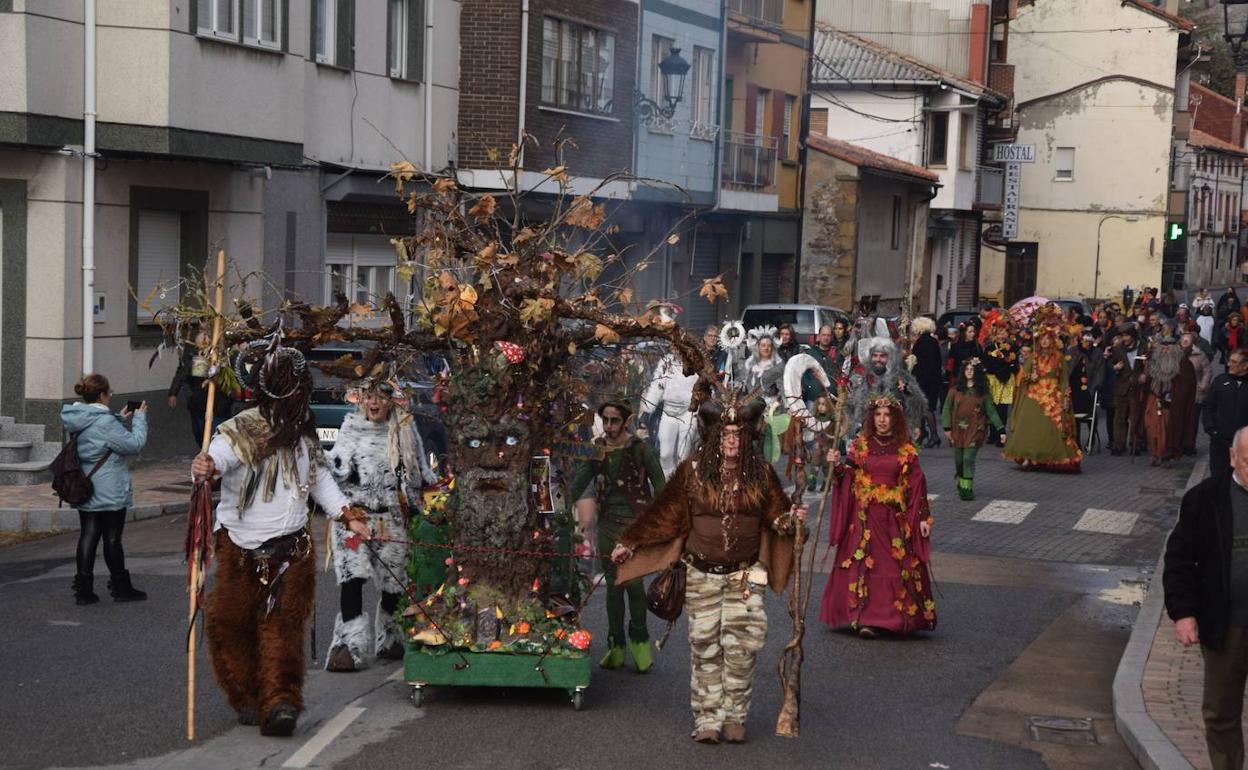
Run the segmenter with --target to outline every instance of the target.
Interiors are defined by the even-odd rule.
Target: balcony
[[[784,0],[727,0],[728,18],[728,32],[733,37],[747,42],[778,43],[782,39]]]
[[[776,137],[725,131],[724,151],[725,155],[721,175],[721,182],[725,187],[756,192],[774,192],[777,155],[777,142]]]

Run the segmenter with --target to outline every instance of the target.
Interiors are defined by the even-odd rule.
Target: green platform
[[[592,666],[588,655],[575,658],[547,656],[544,660],[538,655],[528,654],[487,653],[464,651],[463,656],[470,665],[458,671],[455,666],[463,663],[460,655],[453,653],[431,655],[422,651],[419,646],[408,643],[404,659],[405,680],[413,689],[412,697],[417,706],[422,704],[423,688],[428,685],[451,686],[552,688],[567,690],[576,709],[580,709],[583,702],[582,692],[590,685]],[[540,659],[545,677],[536,669]]]

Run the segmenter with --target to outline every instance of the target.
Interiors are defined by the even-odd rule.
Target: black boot
[[[133,587],[128,570],[111,575],[108,585],[109,592],[116,602],[123,602],[142,601],[147,599],[147,594]]]
[[[93,592],[93,575],[79,573],[75,577],[72,584],[74,592],[75,600],[77,605],[87,605],[96,603],[100,601],[99,596]]]
[[[261,735],[273,737],[288,737],[293,734],[297,724],[297,711],[294,707],[287,704],[281,704],[276,706],[270,711],[260,729]]]

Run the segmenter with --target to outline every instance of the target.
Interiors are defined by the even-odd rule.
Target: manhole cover
[[[1096,745],[1097,741],[1092,721],[1088,719],[1041,716],[1032,716],[1027,719],[1028,733],[1033,740],[1067,745]]]

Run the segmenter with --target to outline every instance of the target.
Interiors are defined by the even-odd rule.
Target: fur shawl
[[[413,423],[399,424],[370,422],[362,413],[352,412],[345,417],[336,442],[328,457],[330,469],[340,488],[353,505],[357,505],[371,512],[380,512],[400,509],[399,492],[401,482],[407,487],[405,493],[408,499],[416,499],[421,488],[422,476],[419,459],[402,463],[405,479],[398,478],[399,458],[392,456],[392,432],[397,429],[415,433]],[[419,435],[413,435],[409,440],[420,446]]]
[[[685,540],[692,528],[692,505],[696,505],[693,459],[689,458],[680,464],[659,495],[640,517],[620,535],[619,541],[634,549],[634,555],[617,569],[617,584],[664,569],[683,554]],[[764,511],[759,560],[768,570],[768,582],[774,592],[782,593],[788,584],[793,564],[793,538],[776,532],[770,525],[789,510],[791,505],[774,470],[768,466],[769,488],[763,498]]]

